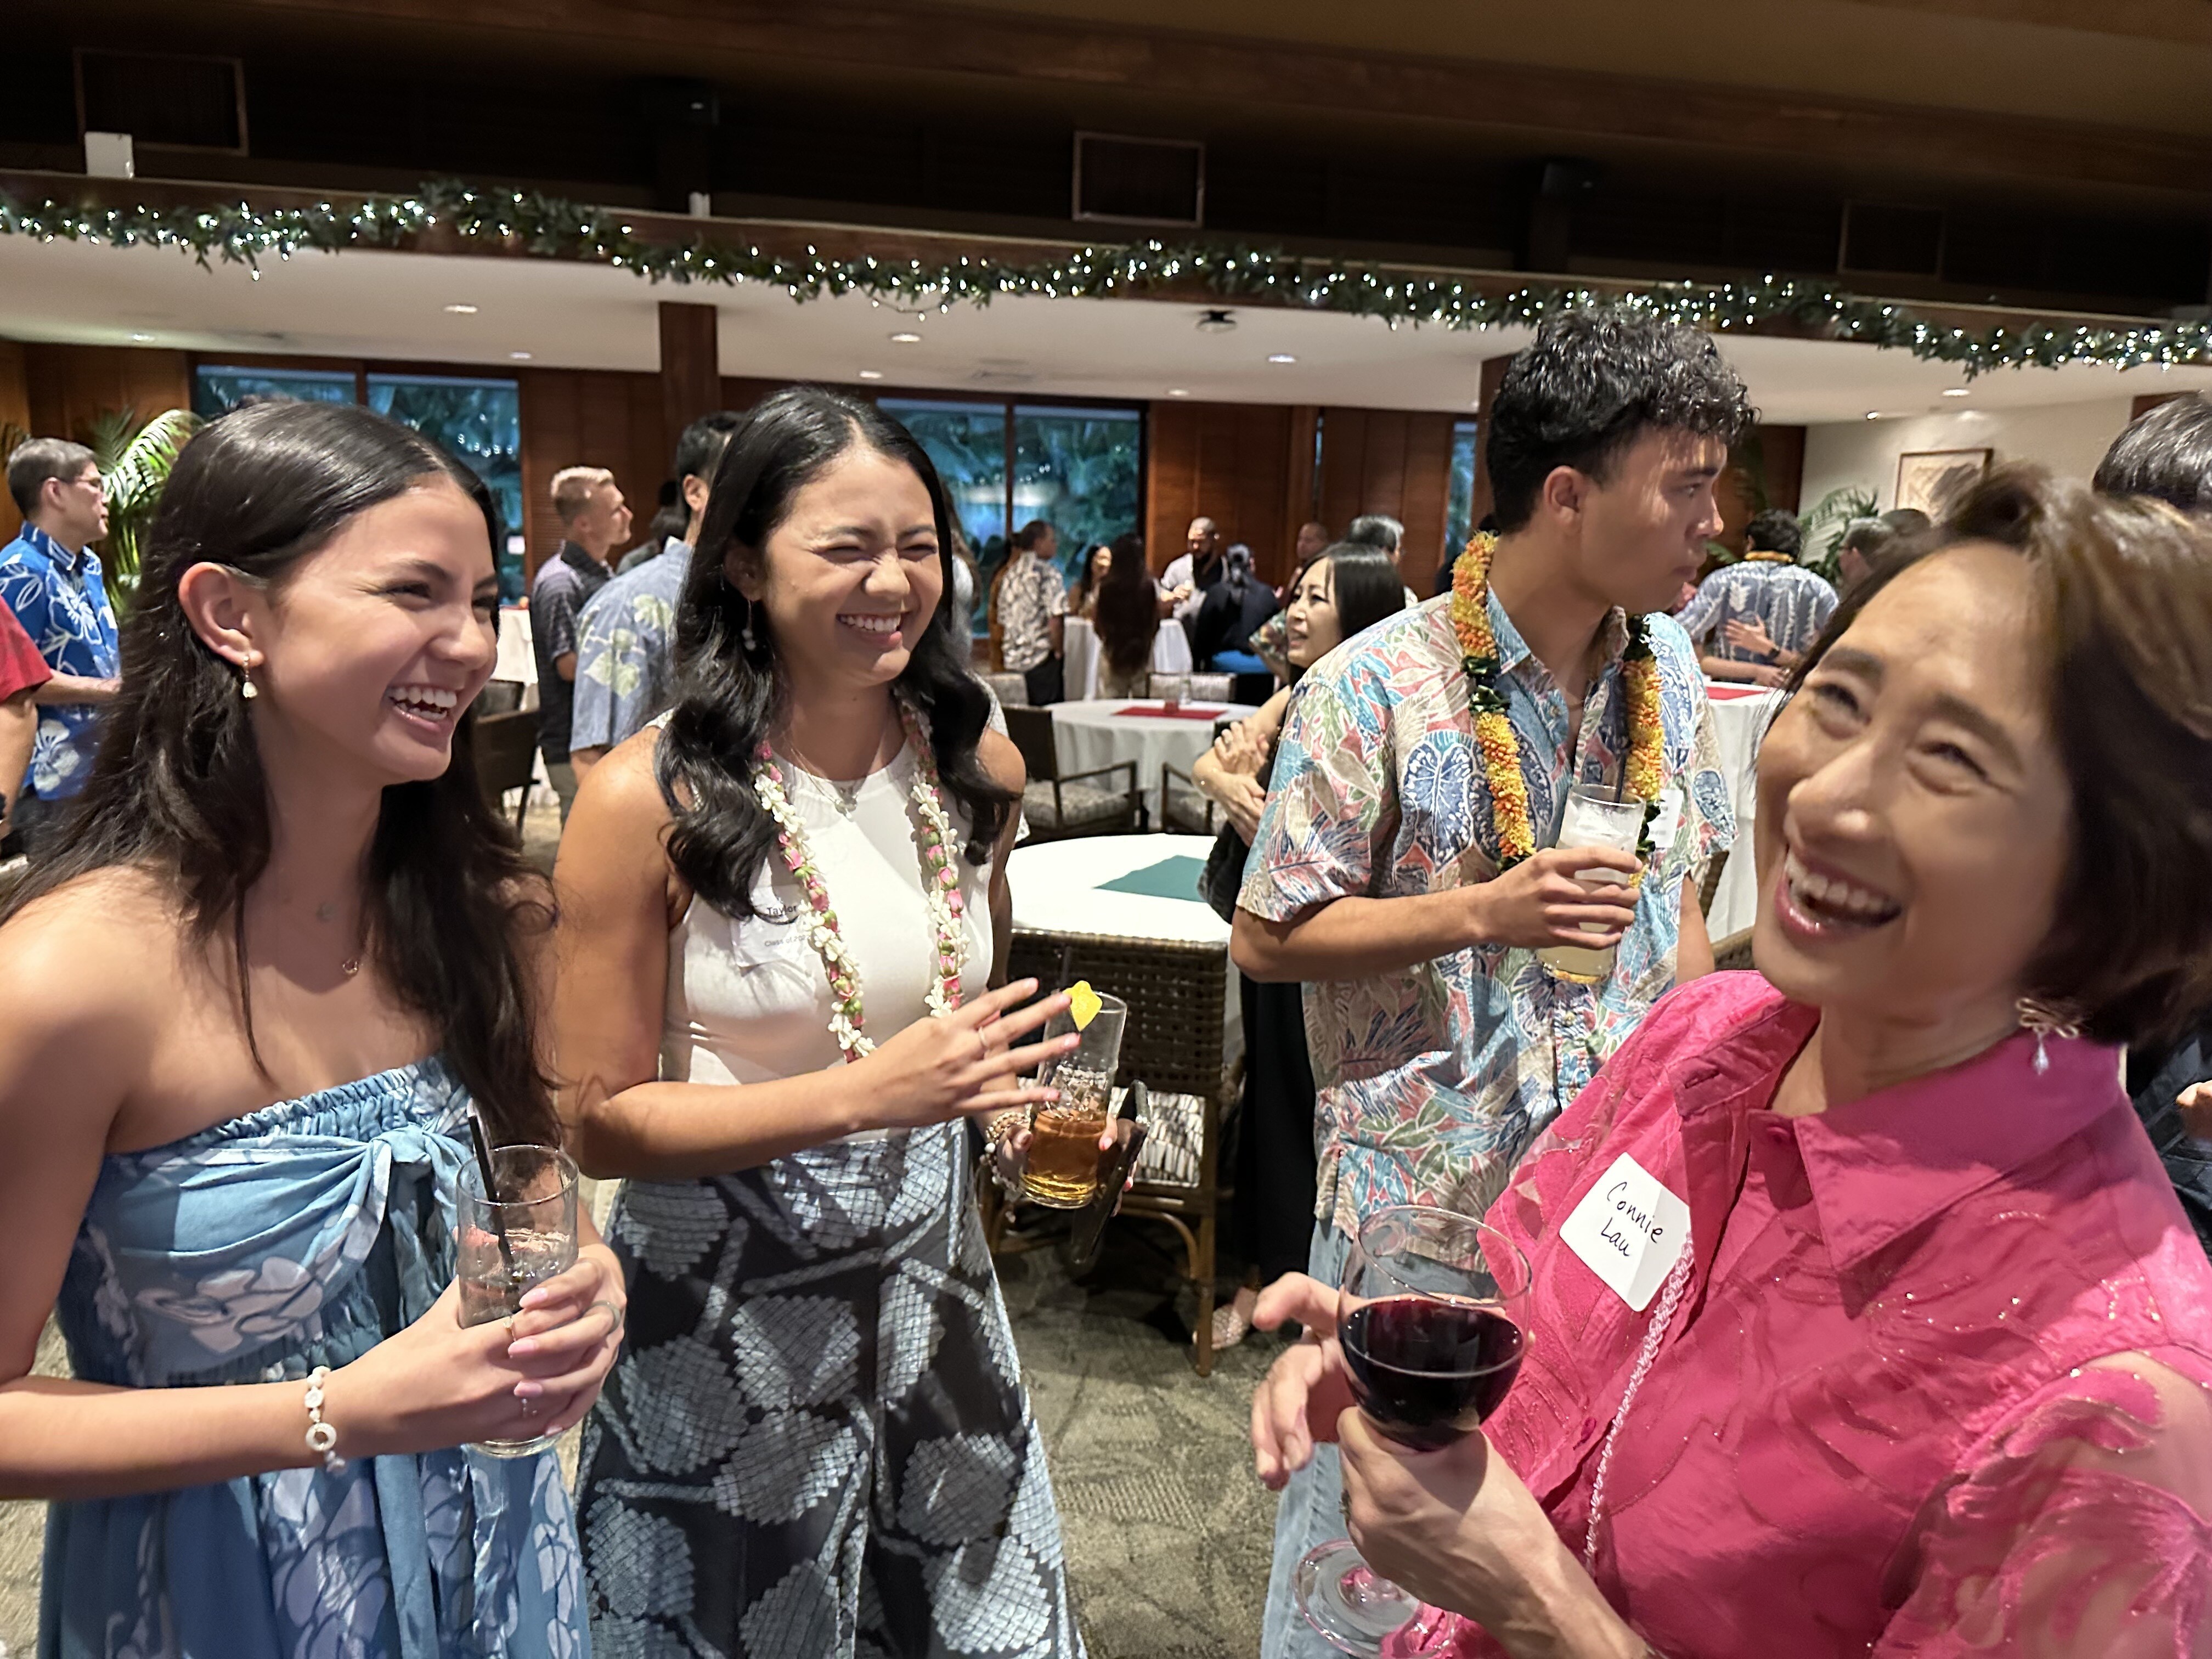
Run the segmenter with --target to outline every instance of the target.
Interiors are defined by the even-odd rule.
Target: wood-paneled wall
[[[1214,520],[1224,544],[1243,542],[1253,549],[1255,568],[1263,579],[1277,585],[1285,580],[1297,524],[1306,516],[1291,499],[1294,447],[1302,427],[1310,466],[1311,425],[1286,406],[1177,402],[1152,403],[1146,447],[1146,546],[1148,561],[1157,573],[1186,550],[1185,532],[1192,519],[1203,515]]]
[[[171,409],[191,407],[191,380],[186,353],[161,349],[0,342],[0,424],[13,421],[35,435],[86,441],[93,418],[106,412],[129,410],[144,420]],[[21,523],[11,500],[0,491],[0,543],[14,538]]]
[[[18,342],[0,340],[0,430],[11,427],[30,429],[30,410],[24,347]],[[13,539],[19,532],[21,520],[7,492],[0,489],[0,544]]]
[[[572,465],[600,466],[611,471],[633,513],[633,544],[655,511],[659,487],[667,474],[673,445],[663,432],[662,383],[654,374],[597,370],[526,369],[519,371],[525,523],[528,569],[533,579],[538,564],[558,547],[562,533],[550,500],[550,481],[557,471]]]
[[[1449,414],[1331,407],[1321,411],[1319,519],[1340,537],[1352,519],[1365,514],[1388,514],[1406,526],[1401,562],[1404,580],[1419,594],[1427,595],[1443,551],[1454,416]]]
[[[135,347],[108,347],[33,343],[23,345],[31,428],[35,434],[83,439],[94,416],[111,410],[131,410],[144,420],[170,409],[191,407],[191,380],[188,355],[181,350]]]

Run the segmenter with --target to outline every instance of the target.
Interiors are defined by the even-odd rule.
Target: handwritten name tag
[[[1670,853],[1681,826],[1686,805],[1685,792],[1678,783],[1662,790],[1651,825],[1650,838],[1655,861]]]
[[[1648,1305],[1689,1241],[1689,1207],[1626,1152],[1618,1158],[1570,1215],[1560,1231],[1560,1238],[1634,1310],[1640,1312]]]

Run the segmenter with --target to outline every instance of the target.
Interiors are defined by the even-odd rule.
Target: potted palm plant
[[[163,488],[182,447],[204,422],[189,410],[169,409],[142,422],[133,410],[102,410],[93,418],[87,435],[105,482],[109,529],[102,543],[107,589],[118,612],[128,611],[139,578],[142,538],[151,524]]]

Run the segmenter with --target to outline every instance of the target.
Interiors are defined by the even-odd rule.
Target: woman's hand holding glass
[[[1479,1431],[1438,1451],[1414,1452],[1379,1434],[1357,1409],[1346,1409],[1337,1424],[1348,1534],[1376,1571],[1430,1606],[1443,1608],[1478,1623],[1514,1654],[1573,1654],[1579,1659],[1638,1659],[1646,1647],[1610,1609],[1525,1485]]]
[[[852,1070],[867,1073],[870,1127],[896,1128],[923,1127],[961,1116],[1045,1103],[1059,1097],[1055,1090],[1021,1086],[1021,1077],[1036,1073],[1042,1062],[1075,1047],[1073,1036],[1019,1048],[1014,1045],[1069,1006],[1066,996],[1057,994],[1020,1007],[1039,988],[1032,978],[988,993],[948,1014],[919,1019],[885,1042]]]
[[[351,1459],[558,1434],[580,1420],[596,1399],[619,1350],[627,1299],[620,1269],[604,1243],[585,1247],[573,1267],[532,1288],[516,1316],[472,1327],[463,1326],[458,1279],[413,1323],[331,1374],[325,1385],[325,1417],[337,1431],[337,1455]]]

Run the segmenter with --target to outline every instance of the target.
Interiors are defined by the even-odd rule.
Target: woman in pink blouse
[[[1334,1343],[1312,1336],[1282,1357],[1254,1402],[1258,1471],[1275,1486],[1324,1437],[1341,1437],[1351,1535],[1378,1571],[1458,1615],[1440,1648],[1462,1655],[1742,1656],[1996,1655],[2175,1659],[2212,1655],[2212,1272],[2120,1087],[2117,1045],[2160,1033],[2203,998],[2212,946],[2212,536],[2155,502],[2106,501],[2022,470],[1988,479],[1940,531],[1856,591],[1813,652],[1759,760],[1758,975],[1717,975],[1675,991],[1533,1149],[1487,1218],[1523,1247],[1535,1269],[1534,1310],[1519,1379],[1483,1435],[1423,1455],[1384,1442],[1348,1404]],[[1334,1330],[1334,1292],[1299,1275],[1270,1287],[1258,1320]],[[1622,1203],[1650,1219],[1687,1218],[1655,1240],[1622,1219]]]

